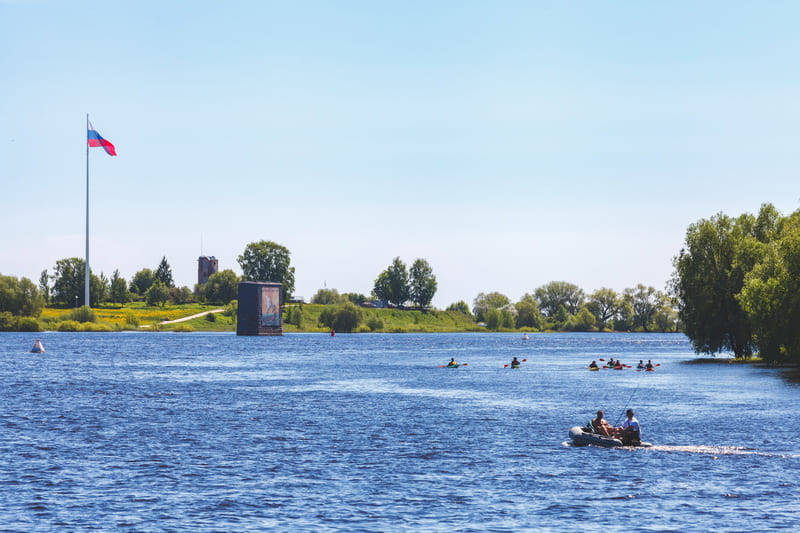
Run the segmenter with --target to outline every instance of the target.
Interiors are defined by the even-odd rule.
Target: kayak
[[[449,364],[445,366],[448,368],[457,368],[461,365],[459,364]]]
[[[592,371],[598,371],[601,369],[598,367],[589,367],[589,370]]]
[[[511,367],[512,369],[516,369],[520,368],[520,365],[518,364],[512,364]]]
[[[626,445],[621,440],[617,438],[598,434],[593,432],[587,427],[574,426],[569,431],[569,436],[574,446],[585,446],[590,445],[610,448],[613,447],[622,447]],[[651,443],[641,441],[637,444],[632,444],[632,446],[639,447],[651,447]]]

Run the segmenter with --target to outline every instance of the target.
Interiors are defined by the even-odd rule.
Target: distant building
[[[218,260],[213,256],[200,256],[198,259],[198,284],[202,285],[207,282],[210,275],[218,272]]]

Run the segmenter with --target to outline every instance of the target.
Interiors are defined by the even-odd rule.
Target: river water
[[[781,370],[730,365],[686,365],[694,356],[685,336],[653,334],[531,334],[527,341],[519,334],[359,334],[349,335],[293,334],[278,338],[255,338],[216,333],[47,333],[38,334],[48,352],[28,354],[36,334],[0,333],[2,421],[0,436],[0,531],[8,531],[440,531],[727,531],[800,530],[800,419],[800,386]],[[647,449],[578,448],[567,445],[569,427],[586,423],[597,409],[604,409],[610,422],[620,424],[625,407],[632,407],[643,427],[643,439],[656,445]],[[656,372],[586,370],[589,361],[612,356],[634,366],[640,358],[660,364]],[[518,371],[502,367],[514,356],[527,360]],[[439,367],[452,357],[467,365],[454,370]]]

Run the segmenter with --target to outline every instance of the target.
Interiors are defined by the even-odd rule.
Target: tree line
[[[721,213],[690,225],[687,231],[683,248],[674,259],[674,273],[670,282],[671,290],[677,298],[679,315],[695,350],[702,353],[715,354],[729,349],[736,358],[747,358],[756,353],[766,361],[800,363],[800,210],[784,217],[772,204],[763,204],[757,215],[746,213],[734,218]]]
[[[505,295],[499,292],[479,293],[473,302],[472,312],[477,320],[491,330],[527,328],[531,330],[585,331],[613,331],[671,332],[678,331],[680,327],[673,299],[666,293],[641,284],[618,293],[611,288],[601,288],[588,295],[577,285],[564,281],[552,281],[535,289],[532,294],[526,293],[515,304]],[[466,302],[460,301],[449,306],[448,310],[470,313],[470,309]]]

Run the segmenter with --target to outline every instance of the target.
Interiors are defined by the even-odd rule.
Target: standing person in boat
[[[614,428],[604,418],[604,413],[602,410],[598,410],[596,414],[596,418],[591,421],[591,425],[595,432],[602,435],[607,436],[611,436],[613,432]]]
[[[634,411],[631,409],[627,409],[626,414],[627,417],[618,431],[618,435],[625,446],[637,445],[641,442],[640,437],[641,430],[639,422],[634,416]]]

